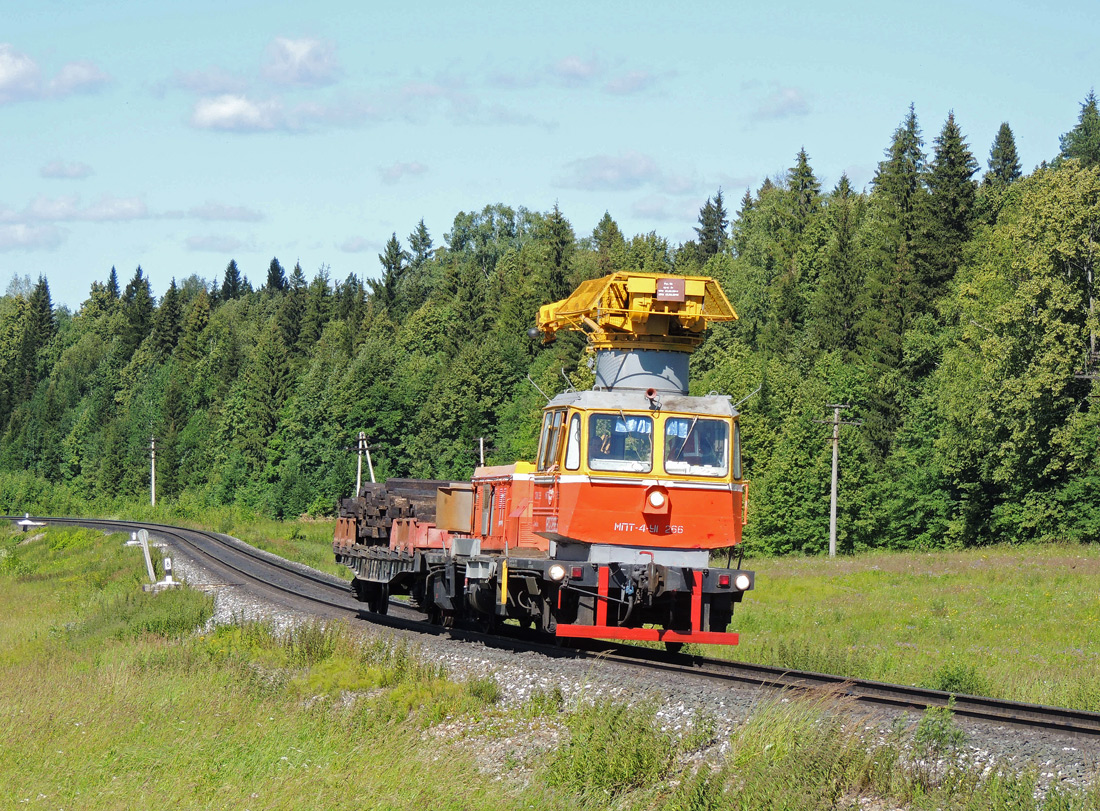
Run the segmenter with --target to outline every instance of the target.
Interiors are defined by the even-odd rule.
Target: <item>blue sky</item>
[[[654,231],[676,243],[692,237],[699,207],[721,186],[733,211],[745,190],[787,169],[802,146],[827,188],[846,171],[857,188],[867,185],[895,129],[913,102],[928,147],[952,109],[983,169],[999,123],[1012,125],[1025,171],[1058,153],[1058,136],[1074,126],[1081,101],[1100,76],[1100,3],[1082,2],[1043,5],[1014,2],[835,3],[647,2],[464,3],[440,2],[81,2],[0,2],[0,285],[15,275],[47,276],[55,302],[76,308],[115,265],[124,284],[140,263],[159,297],[172,277],[219,277],[232,257],[254,284],[262,284],[272,255],[288,269],[298,260],[309,278],[324,265],[334,279],[377,276],[381,247],[394,231],[403,242],[422,216],[438,246],[456,214],[499,202],[546,212],[557,202],[580,237],[608,210],[626,234]]]

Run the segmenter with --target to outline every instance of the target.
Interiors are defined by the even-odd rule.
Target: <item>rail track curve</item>
[[[687,677],[773,689],[831,691],[870,706],[921,711],[930,707],[944,707],[951,701],[956,715],[981,721],[1053,731],[1075,736],[1100,737],[1100,713],[979,696],[954,694],[925,688],[773,667],[626,645],[580,640],[568,648],[506,626],[498,634],[458,628],[444,629],[426,622],[415,609],[393,600],[386,615],[366,611],[356,600],[347,582],[256,548],[229,535],[162,524],[108,519],[38,517],[33,520],[46,524],[74,525],[106,531],[131,532],[142,529],[164,540],[226,580],[227,584],[246,586],[283,605],[330,618],[361,619],[396,630],[422,634],[447,634],[454,638],[517,651],[529,651],[555,657],[590,657],[621,666],[656,672],[673,672]],[[23,516],[5,516],[14,521]]]

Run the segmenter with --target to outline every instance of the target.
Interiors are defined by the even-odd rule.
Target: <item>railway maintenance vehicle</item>
[[[738,635],[728,630],[734,607],[754,584],[754,572],[729,567],[746,517],[748,486],[742,469],[739,415],[727,395],[688,395],[688,360],[710,323],[737,319],[716,279],[634,272],[618,272],[582,283],[568,298],[539,308],[536,334],[549,343],[561,329],[585,332],[589,350],[595,354],[595,383],[589,391],[568,390],[550,399],[544,410],[536,459],[476,468],[470,482],[399,479],[363,486],[355,497],[341,500],[334,542],[336,561],[353,569],[353,590],[372,612],[386,613],[391,595],[408,595],[411,603],[438,624],[473,623],[486,628],[508,619],[555,637],[658,641],[677,651],[684,643],[737,644]],[[729,550],[725,569],[711,562],[718,550]]]

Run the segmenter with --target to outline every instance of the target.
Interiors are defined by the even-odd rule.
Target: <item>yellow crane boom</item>
[[[737,316],[717,281],[711,277],[679,276],[634,272],[616,272],[604,277],[583,282],[567,299],[540,307],[537,325],[545,343],[554,340],[557,330],[570,329],[586,332],[592,349],[648,349],[690,352],[702,342],[704,331],[708,323],[735,320]]]

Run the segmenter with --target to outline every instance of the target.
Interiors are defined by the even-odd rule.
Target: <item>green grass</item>
[[[732,628],[742,634],[737,648],[708,648],[706,652],[764,664],[925,686],[957,693],[972,693],[1100,711],[1100,546],[1043,545],[918,553],[875,553],[829,560],[822,558],[766,558],[744,562],[757,573],[756,587],[735,610]]]
[[[357,637],[342,626],[306,626],[282,635],[263,625],[225,626],[203,634],[196,631],[210,614],[209,598],[185,588],[148,596],[139,590],[144,568],[138,550],[123,547],[124,535],[107,537],[86,530],[60,529],[27,543],[21,534],[0,539],[4,564],[0,577],[0,807],[19,807],[26,803],[69,808],[490,808],[543,807],[541,790],[504,796],[477,773],[471,759],[440,752],[422,737],[423,729],[442,720],[485,714],[501,696],[493,679],[453,682],[440,667],[403,645]],[[361,698],[350,702],[340,700],[350,690]]]
[[[854,715],[837,712],[836,696],[777,699],[760,705],[726,741],[716,740],[713,723],[699,717],[682,732],[663,727],[653,702],[633,705],[604,701],[567,708],[560,688],[537,689],[523,706],[502,707],[502,685],[490,676],[460,682],[409,645],[353,633],[344,624],[304,625],[284,634],[257,623],[206,628],[212,604],[204,594],[183,589],[145,595],[140,551],[121,545],[126,538],[77,529],[51,529],[37,537],[0,532],[0,806],[123,809],[138,807],[265,809],[663,809],[670,810],[855,808],[861,798],[889,807],[1069,810],[1096,808],[1100,795],[1054,791],[1035,801],[1036,773],[983,775],[948,758],[943,766],[929,758],[952,753],[962,741],[949,710],[926,714],[919,724],[897,728],[883,740]],[[504,730],[521,731],[547,725],[562,729],[559,746],[525,760],[512,754],[480,771],[477,755]]]

